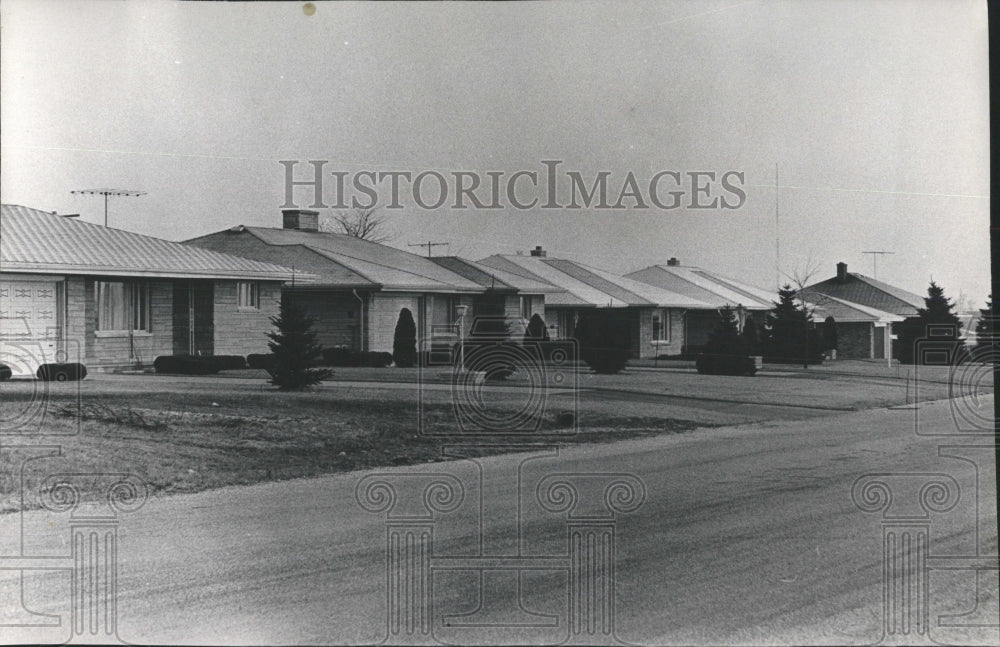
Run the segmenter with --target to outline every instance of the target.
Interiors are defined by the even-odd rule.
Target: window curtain
[[[96,298],[98,315],[97,320],[97,330],[127,330],[128,324],[126,315],[128,311],[126,303],[126,284],[122,282],[96,282],[96,289],[97,293]]]

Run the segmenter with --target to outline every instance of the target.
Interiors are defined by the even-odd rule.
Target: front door
[[[885,359],[885,341],[886,327],[882,326],[874,326],[873,345],[873,358],[878,359]]]
[[[211,281],[180,281],[174,283],[172,319],[173,329],[173,354],[178,355],[214,355],[214,289]]]

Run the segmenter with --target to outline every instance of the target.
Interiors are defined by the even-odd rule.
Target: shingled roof
[[[567,291],[567,303],[559,299],[546,297],[546,305],[588,305],[598,307],[626,307],[633,306],[695,308],[707,308],[711,306],[703,301],[570,260],[534,256],[512,255],[495,255],[479,261],[481,264],[553,284]]]
[[[738,280],[723,276],[714,272],[691,266],[682,266],[678,264],[658,264],[627,274],[627,277],[679,293],[708,303],[713,308],[741,305],[750,310],[767,310],[773,307],[776,294]]]
[[[917,316],[917,309],[925,307],[924,298],[915,294],[858,273],[846,272],[846,265],[842,276],[837,276],[808,286],[803,289],[803,293],[816,292],[905,317]]]
[[[188,245],[246,255],[256,258],[284,259],[285,255],[293,256],[319,277],[311,287],[362,287],[387,291],[453,292],[483,292],[482,286],[426,258],[390,246],[336,233],[239,225],[232,228],[185,241]]]
[[[268,280],[293,281],[293,271],[281,265],[225,254],[83,221],[24,206],[3,204],[0,208],[0,271],[50,274]],[[306,282],[314,278],[307,273],[294,273],[294,280]]]

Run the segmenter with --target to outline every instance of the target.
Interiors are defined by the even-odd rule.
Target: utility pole
[[[884,251],[863,251],[862,254],[871,254],[873,263],[873,278],[877,279],[877,264],[876,260],[878,255],[894,254],[894,252],[889,252],[882,250]]]
[[[432,255],[432,247],[439,246],[447,245],[451,243],[445,242],[436,242],[428,241],[425,243],[411,243],[407,246],[414,247],[427,247],[427,256],[429,259]]]
[[[129,190],[102,188],[99,189],[72,190],[70,194],[95,195],[104,195],[104,226],[108,226],[108,196],[125,197],[134,197],[146,195],[146,192]]]

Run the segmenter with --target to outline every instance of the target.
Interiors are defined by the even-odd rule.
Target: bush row
[[[234,370],[246,368],[247,363],[243,356],[229,355],[197,356],[188,355],[158,356],[154,361],[154,369],[156,373],[168,373],[190,375],[205,375],[217,373],[221,370]]]
[[[323,348],[322,355],[324,365],[335,367],[373,367],[377,368],[386,367],[393,363],[392,354],[388,352],[358,351],[343,347]]]

